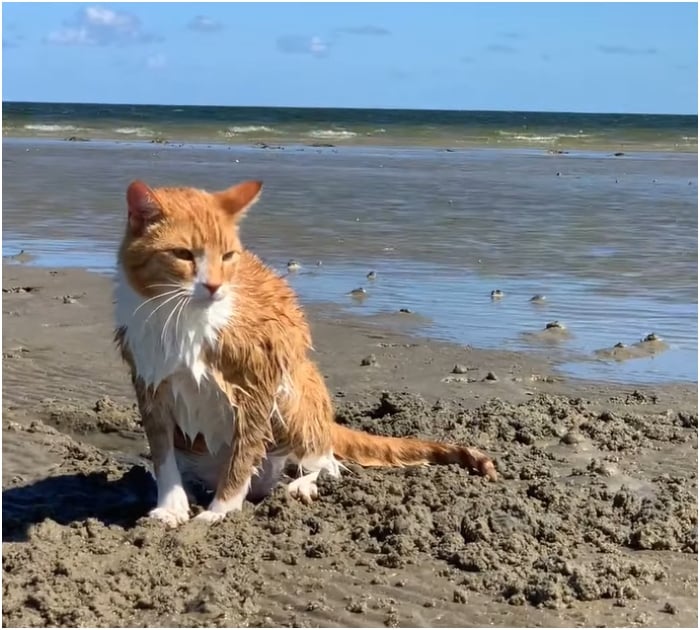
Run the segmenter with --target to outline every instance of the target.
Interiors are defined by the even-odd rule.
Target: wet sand
[[[321,479],[319,501],[307,507],[286,498],[283,490],[212,527],[191,523],[172,531],[142,518],[154,501],[155,487],[147,471],[148,454],[125,371],[112,345],[110,281],[83,271],[3,265],[3,626],[12,626],[414,626],[697,626],[697,384],[630,386],[595,383],[563,377],[538,354],[486,350],[420,339],[387,330],[389,314],[377,322],[315,307],[310,310],[318,359],[336,401],[338,421],[379,433],[425,436],[474,444],[492,455],[503,478],[493,485],[456,467],[428,467],[405,470],[364,470],[354,466],[339,480]]]
[[[558,354],[559,368],[569,376],[629,383],[697,382],[697,154],[637,153],[618,158],[606,153],[581,152],[552,156],[543,151],[478,149],[448,153],[426,148],[343,147],[339,149],[296,147],[275,151],[237,145],[153,145],[146,143],[70,142],[3,138],[3,254],[25,252],[34,257],[33,264],[50,268],[59,266],[111,272],[124,220],[124,189],[136,177],[154,185],[190,185],[216,191],[248,178],[266,181],[262,199],[242,224],[243,241],[282,273],[291,258],[302,264],[289,280],[306,303],[331,302],[353,315],[380,316],[406,307],[423,319],[413,332],[435,339],[493,349]],[[620,342],[631,345],[653,331],[668,343],[668,351],[621,361],[593,353]],[[552,319],[565,323],[572,335],[543,337],[522,335],[524,331],[538,332]],[[367,290],[360,300],[348,294],[358,286]],[[530,301],[535,293],[547,296],[541,305]],[[495,300],[489,296],[495,288],[505,297]],[[376,281],[365,278],[370,269],[377,272]]]

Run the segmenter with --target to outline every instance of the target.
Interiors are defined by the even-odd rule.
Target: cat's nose
[[[221,283],[203,283],[203,286],[208,290],[211,295],[214,295],[218,290],[221,286]]]

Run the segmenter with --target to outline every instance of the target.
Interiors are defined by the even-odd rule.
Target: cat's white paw
[[[183,509],[163,507],[156,507],[149,512],[149,517],[160,521],[169,527],[176,527],[187,522],[190,518],[188,509]]]
[[[287,490],[290,496],[298,500],[307,505],[313,502],[313,500],[318,498],[318,488],[316,482],[319,473],[312,473],[303,476],[291,482],[287,486]]]
[[[210,510],[204,510],[195,516],[193,520],[195,521],[208,523],[211,524],[216,523],[222,521],[226,517],[226,513],[215,512]]]
[[[225,518],[227,514],[241,510],[247,489],[248,483],[245,488],[236,494],[230,499],[226,500],[214,499],[207,509],[195,516],[195,520],[202,522],[213,523],[219,522]]]

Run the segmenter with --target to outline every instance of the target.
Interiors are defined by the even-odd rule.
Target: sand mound
[[[333,619],[332,609],[323,599],[270,612],[270,599],[280,601],[283,592],[324,592],[324,571],[353,575],[363,566],[377,585],[400,581],[396,576],[423,575],[429,565],[439,578],[432,591],[455,603],[481,597],[497,604],[565,609],[580,601],[611,599],[622,607],[656,584],[666,587],[670,574],[656,550],[672,551],[693,560],[697,550],[697,484],[695,467],[665,466],[671,456],[697,448],[697,418],[671,412],[640,415],[624,408],[601,412],[585,401],[543,395],[518,406],[495,400],[469,411],[456,400],[430,404],[415,394],[386,393],[359,403],[339,405],[338,421],[376,433],[439,437],[472,444],[494,454],[503,479],[494,485],[455,466],[366,471],[354,466],[339,480],[320,478],[320,500],[308,508],[288,498],[283,490],[212,528],[192,522],[173,532],[142,518],[154,499],[154,483],[137,457],[79,442],[42,423],[5,423],[6,448],[17,448],[31,437],[61,460],[49,476],[29,483],[17,479],[3,489],[3,625],[262,625],[274,620],[304,626],[320,610]],[[44,406],[41,416],[72,432],[109,434],[135,430],[133,409],[103,402],[93,407]],[[374,602],[387,625],[398,623],[400,611],[395,600]],[[371,614],[363,598],[343,602],[346,614]]]

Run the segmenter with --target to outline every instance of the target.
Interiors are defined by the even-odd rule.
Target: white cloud
[[[45,40],[49,43],[59,45],[98,45],[97,38],[92,37],[86,28],[77,28],[65,27],[50,33]]]
[[[328,44],[319,37],[317,36],[312,37],[309,45],[309,49],[312,55],[318,56],[326,54],[328,50]]]
[[[311,36],[313,37],[294,35],[287,35],[277,38],[277,48],[282,52],[290,54],[308,54],[317,57],[324,57],[329,51],[330,43],[319,36]]]
[[[87,7],[84,11],[85,18],[87,22],[95,26],[102,26],[118,28],[132,28],[137,19],[133,16],[125,13],[119,13],[99,6],[97,7]]]
[[[324,57],[328,55],[333,47],[340,44],[343,39],[349,40],[348,36],[360,36],[381,37],[390,35],[389,31],[382,27],[370,25],[344,27],[335,29],[327,39],[317,35],[312,36],[302,35],[283,35],[277,38],[276,43],[277,49],[281,52],[289,54],[307,54],[316,57]]]
[[[164,68],[167,64],[167,60],[166,56],[162,53],[157,53],[150,56],[146,59],[146,67],[150,70],[158,70]]]
[[[221,31],[224,25],[212,18],[201,15],[197,15],[188,24],[188,28],[191,30],[203,33],[209,33]]]
[[[89,6],[80,9],[74,19],[64,22],[62,27],[48,34],[44,40],[48,43],[58,45],[90,46],[123,45],[153,42],[159,39],[155,36],[144,31],[138,18],[133,14],[121,11],[117,11],[99,6]]]

